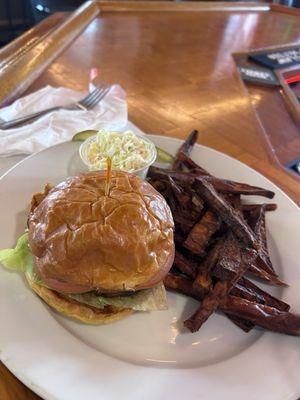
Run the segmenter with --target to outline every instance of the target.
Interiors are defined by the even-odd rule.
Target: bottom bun
[[[65,297],[57,292],[40,285],[33,281],[27,276],[26,277],[30,288],[50,306],[60,313],[61,313],[73,319],[89,324],[100,325],[115,322],[134,312],[130,309],[118,309],[110,306],[103,309],[99,309],[78,302]]]

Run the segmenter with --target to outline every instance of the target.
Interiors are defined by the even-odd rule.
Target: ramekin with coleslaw
[[[156,160],[156,148],[154,144],[144,136],[137,135],[131,131],[120,132],[116,131],[109,131],[102,129],[96,135],[92,136],[82,143],[79,150],[80,156],[85,165],[91,170],[105,170],[107,165],[107,158],[111,157],[111,165],[113,170],[121,170],[129,172],[139,176],[143,179],[145,179],[149,166]]]

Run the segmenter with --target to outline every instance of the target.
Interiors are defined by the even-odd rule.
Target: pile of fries
[[[198,331],[206,320],[217,310],[222,311],[234,323],[246,332],[257,326],[274,331],[294,335],[300,335],[300,316],[289,312],[290,306],[281,300],[274,297],[260,288],[248,278],[254,277],[265,283],[282,286],[287,285],[277,276],[269,256],[266,233],[265,218],[266,212],[277,210],[274,203],[253,204],[242,202],[241,195],[263,196],[271,199],[275,196],[272,191],[242,183],[217,178],[193,161],[190,156],[194,144],[197,140],[198,132],[193,131],[178,151],[171,169],[164,169],[153,167],[149,169],[148,178],[151,183],[166,199],[172,211],[175,224],[175,234],[176,252],[174,265],[164,281],[166,288],[187,295],[200,301],[199,309],[183,323],[192,332]]]

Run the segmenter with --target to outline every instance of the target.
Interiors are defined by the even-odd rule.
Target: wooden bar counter
[[[300,179],[281,166],[276,155],[277,147],[293,146],[293,151],[300,155],[299,127],[295,126],[293,132],[299,132],[287,139],[284,133],[275,146],[270,144],[263,122],[268,120],[268,132],[277,128],[271,101],[263,101],[271,92],[258,91],[254,94],[248,92],[238,75],[232,54],[263,47],[298,43],[300,38],[300,10],[260,3],[230,3],[115,2],[88,2],[75,16],[59,13],[44,21],[25,36],[0,52],[0,85],[5,88],[0,97],[1,104],[6,104],[22,94],[30,93],[46,85],[65,86],[82,91],[86,91],[89,79],[89,72],[92,67],[98,67],[102,79],[111,83],[119,83],[127,93],[129,119],[146,132],[183,138],[194,128],[201,132],[200,143],[212,147],[240,160],[254,168],[272,180],[288,194],[295,202],[300,203]],[[2,364],[0,370],[0,400],[31,400],[39,398],[17,380]],[[284,123],[291,124],[289,112],[284,109],[281,116],[280,126],[284,129]]]

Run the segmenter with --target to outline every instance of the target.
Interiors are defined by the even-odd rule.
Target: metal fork
[[[72,103],[66,106],[58,106],[54,107],[31,114],[27,116],[21,117],[10,121],[4,122],[0,122],[0,129],[4,130],[18,126],[27,122],[30,122],[38,118],[51,112],[63,109],[70,110],[89,110],[93,108],[97,104],[107,95],[111,88],[111,85],[102,85],[104,86],[98,87],[89,94],[79,102]]]

